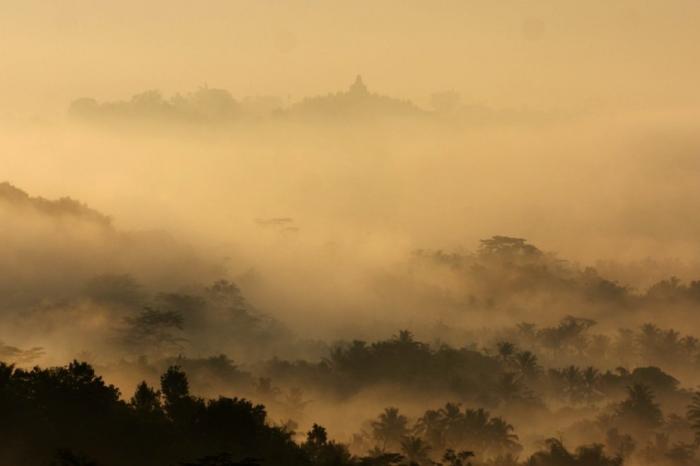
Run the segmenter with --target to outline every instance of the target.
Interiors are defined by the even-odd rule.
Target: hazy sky
[[[672,256],[697,251],[700,223],[693,214],[699,188],[697,121],[700,74],[700,1],[586,0],[351,1],[288,0],[184,1],[0,1],[0,115],[61,117],[72,100],[86,95],[104,101],[124,99],[148,89],[187,93],[205,84],[230,90],[235,97],[269,93],[294,99],[345,89],[360,72],[372,90],[426,104],[432,91],[459,90],[464,101],[514,109],[524,106],[592,111],[579,119],[555,118],[545,125],[510,127],[507,123],[489,128],[410,123],[396,132],[391,127],[342,125],[342,130],[311,125],[288,130],[282,125],[226,131],[211,139],[177,133],[107,134],[81,127],[37,126],[24,132],[0,120],[0,176],[35,194],[50,197],[73,196],[135,228],[188,229],[229,241],[231,235],[259,239],[255,218],[294,217],[312,248],[350,237],[384,260],[388,249],[471,244],[494,233],[521,236],[573,258]]]
[[[0,184],[0,203],[0,349],[14,357],[17,348],[45,347],[44,364],[64,363],[74,358],[111,362],[118,383],[130,377],[129,358],[142,351],[151,363],[168,354],[190,357],[224,353],[240,364],[275,355],[290,360],[326,355],[322,341],[386,338],[400,329],[416,330],[423,341],[494,348],[490,341],[514,341],[521,350],[541,351],[543,368],[595,364],[601,371],[638,361],[646,366],[657,363],[630,345],[633,335],[620,332],[620,346],[608,346],[613,340],[578,335],[551,346],[569,327],[517,335],[482,330],[530,321],[542,328],[570,315],[598,320],[601,333],[651,322],[700,337],[697,290],[668,281],[643,298],[649,286],[674,275],[687,284],[700,278],[700,0],[0,0]],[[595,410],[593,394],[571,410],[559,399],[547,406],[539,402],[561,388],[553,375],[551,388],[527,377],[509,378],[515,359],[503,357],[498,375],[505,405],[488,383],[481,388],[448,367],[444,394],[506,410],[522,416],[527,444],[552,436],[572,438],[547,418],[556,413],[587,432],[604,410]],[[390,391],[385,377],[353,398],[319,398],[311,391],[295,402],[294,391],[276,393],[295,409],[310,403],[310,418],[349,436],[391,399],[414,396],[403,388]],[[696,361],[677,366],[687,387],[696,385],[700,351],[674,333],[644,334],[661,360]],[[551,255],[473,255],[483,240],[497,235],[522,238]],[[311,365],[291,364],[281,372],[305,374],[309,387],[346,387],[343,365],[334,380],[325,362],[314,378]],[[358,85],[350,91],[289,106],[302,98],[346,91],[359,73],[376,97]],[[172,339],[148,322],[175,324],[180,312],[185,323]],[[221,278],[238,284],[253,313],[248,317],[234,288],[210,285]],[[664,432],[678,432],[679,418],[670,417]],[[635,290],[627,293],[598,278],[603,277]],[[221,89],[235,97],[268,96],[239,104]],[[485,359],[463,353],[476,362],[481,379]],[[421,380],[410,364],[406,380]],[[426,399],[443,388],[432,381]],[[81,203],[113,219],[109,224]],[[490,241],[513,249],[518,241]],[[419,411],[439,403],[421,400]]]
[[[75,97],[92,96],[102,99],[126,98],[143,89],[158,88],[167,93],[190,90],[203,84],[230,89],[235,95],[274,94],[293,98],[340,89],[361,72],[371,87],[381,92],[420,100],[437,90],[456,88],[466,99],[502,106],[522,105],[567,107],[628,105],[635,106],[684,106],[699,101],[700,4],[697,0],[532,0],[358,1],[282,0],[183,1],[179,0],[123,1],[64,0],[59,2],[2,0],[0,6],[0,104],[6,113],[59,112]]]

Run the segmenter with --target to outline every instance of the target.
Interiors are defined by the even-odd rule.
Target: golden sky
[[[419,101],[437,90],[456,89],[468,100],[500,106],[587,107],[628,105],[636,107],[697,105],[700,76],[700,3],[696,0],[521,0],[365,1],[275,0],[187,1],[177,0],[69,1],[5,0],[0,3],[0,101],[6,112],[61,112],[74,97],[91,96],[101,99],[125,98],[144,89],[158,88],[167,93],[192,89],[204,84],[229,89],[235,95],[272,94],[294,98],[337,90],[361,73],[373,90]]]

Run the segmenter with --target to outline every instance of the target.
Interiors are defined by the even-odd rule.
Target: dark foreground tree
[[[90,365],[75,361],[67,366],[47,369],[22,370],[0,363],[0,440],[0,465],[111,466],[170,466],[182,464],[226,466],[256,464],[250,457],[265,465],[310,465],[311,461],[299,445],[293,442],[289,432],[267,424],[265,408],[243,399],[222,397],[207,401],[190,396],[186,375],[176,367],[170,367],[161,380],[162,404],[161,393],[141,383],[129,403],[121,400],[119,391],[113,386],[105,384]]]

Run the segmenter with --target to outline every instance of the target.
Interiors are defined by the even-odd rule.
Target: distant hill
[[[71,217],[107,226],[111,226],[111,219],[107,216],[95,210],[80,202],[68,197],[63,197],[56,200],[50,200],[40,197],[32,197],[22,190],[14,186],[8,182],[2,182],[0,185],[0,203],[4,204],[12,208],[25,209],[32,209],[38,213],[55,217]]]
[[[218,259],[209,257],[165,231],[156,230],[132,231],[119,229],[110,218],[78,201],[66,197],[54,200],[33,196],[7,182],[0,185],[0,299],[0,316],[5,309],[21,308],[43,302],[55,302],[81,294],[86,283],[94,277],[106,274],[130,275],[145,286],[164,288],[176,287],[202,280],[209,282],[222,277]]]
[[[398,99],[370,92],[360,76],[357,76],[355,82],[346,90],[326,95],[306,98],[289,106],[285,106],[282,99],[271,96],[246,97],[240,100],[235,99],[228,90],[203,87],[191,93],[177,94],[169,98],[165,97],[157,90],[150,90],[134,95],[128,100],[100,102],[93,98],[81,98],[72,102],[69,108],[69,116],[83,121],[112,123],[116,122],[147,121],[169,123],[200,124],[226,124],[238,121],[263,117],[318,117],[322,118],[345,117],[389,117],[430,115],[430,113],[414,105],[411,101]]]
[[[189,123],[223,123],[231,121],[241,116],[243,110],[240,103],[234,99],[228,90],[203,87],[195,91],[184,95],[178,94],[166,99],[158,90],[149,90],[135,95],[129,100],[124,101],[100,102],[93,98],[81,98],[72,102],[69,108],[69,115],[76,118],[88,120],[128,120],[132,119]]]

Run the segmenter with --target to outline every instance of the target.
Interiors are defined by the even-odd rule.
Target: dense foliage
[[[161,376],[159,390],[140,382],[129,402],[125,401],[117,388],[104,382],[87,363],[73,361],[68,366],[25,370],[0,362],[0,411],[4,414],[0,427],[0,463],[38,465],[223,465],[415,465],[574,466],[619,466],[636,449],[635,439],[628,432],[655,431],[655,436],[638,454],[649,464],[691,465],[697,444],[690,443],[670,445],[668,435],[657,429],[674,420],[665,418],[650,388],[642,384],[629,385],[625,399],[615,405],[605,423],[616,428],[608,430],[606,444],[583,446],[571,453],[559,439],[548,439],[543,448],[522,461],[517,460],[522,448],[511,424],[483,409],[462,408],[459,403],[448,403],[438,409],[430,409],[413,422],[396,408],[387,408],[370,424],[371,430],[356,436],[355,441],[373,445],[364,456],[351,455],[349,447],[329,439],[326,429],[315,423],[302,442],[294,441],[293,425],[277,426],[269,423],[265,407],[240,398],[203,399],[191,395],[188,377],[178,366],[172,366]],[[698,395],[694,395],[687,416],[698,434]]]

